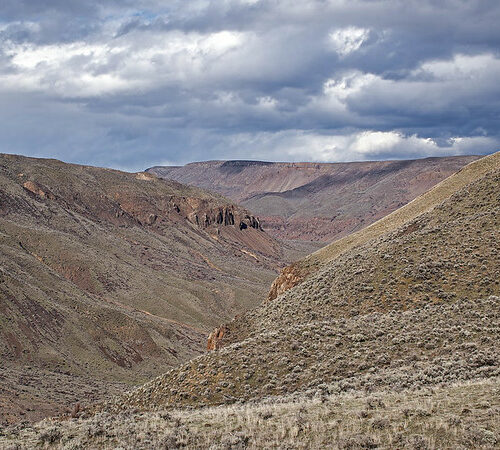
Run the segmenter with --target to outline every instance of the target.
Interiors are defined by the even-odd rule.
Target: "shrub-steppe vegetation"
[[[477,448],[491,449],[498,447],[500,432],[500,400],[498,379],[491,379],[401,392],[383,391],[369,394],[359,391],[321,396],[272,399],[265,401],[196,409],[175,409],[144,412],[128,409],[118,413],[102,412],[87,418],[74,418],[63,421],[48,419],[33,425],[18,425],[0,429],[0,448],[14,450],[38,448],[65,449],[177,449],[181,448],[204,449],[223,449],[266,448],[289,449],[328,448],[337,449],[402,448],[415,449],[452,448],[460,449]]]

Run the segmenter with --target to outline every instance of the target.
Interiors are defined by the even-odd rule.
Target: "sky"
[[[409,158],[466,154],[485,154],[500,150],[500,8],[499,0],[55,0],[1,0],[0,5],[0,152],[55,158],[70,162],[136,171],[155,165],[177,165],[199,160],[234,159],[326,162]]]

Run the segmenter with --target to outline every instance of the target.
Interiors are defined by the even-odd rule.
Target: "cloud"
[[[434,155],[491,152],[499,148],[500,76],[500,5],[497,1],[465,2],[458,0],[407,0],[311,0],[303,2],[288,0],[202,0],[161,2],[156,0],[116,1],[103,2],[74,0],[7,1],[0,6],[0,97],[0,150],[43,156],[54,156],[71,161],[136,169],[167,160],[177,163],[210,158],[296,159],[322,161],[413,157]]]
[[[333,48],[340,56],[345,56],[358,50],[361,46],[369,37],[369,30],[361,28],[351,27],[338,29],[331,32],[329,35]]]
[[[12,71],[0,77],[4,89],[41,91],[51,95],[55,94],[65,98],[94,97],[113,94],[123,91],[131,92],[137,89],[153,89],[175,83],[179,85],[183,83],[198,82],[206,76],[206,71],[228,52],[239,46],[242,39],[241,33],[225,31],[210,34],[188,33],[174,31],[151,36],[145,45],[137,45],[133,42],[118,39],[108,43],[93,43],[79,42],[45,45],[21,44],[5,46],[4,52],[10,59]]]
[[[431,138],[421,138],[416,135],[408,135],[398,132],[365,131],[356,133],[341,135],[328,135],[298,130],[290,130],[285,132],[275,133],[239,134],[222,141],[217,145],[226,148],[225,152],[236,152],[241,159],[246,154],[250,154],[253,159],[262,159],[264,155],[268,155],[268,159],[279,161],[283,159],[290,161],[312,161],[316,162],[391,159],[395,159],[485,153],[491,152],[498,145],[496,140],[486,137],[460,138],[451,138],[439,144]]]

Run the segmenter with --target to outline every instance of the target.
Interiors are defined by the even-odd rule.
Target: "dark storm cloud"
[[[499,147],[500,91],[497,80],[500,76],[500,5],[497,1],[427,0],[344,1],[226,0],[156,1],[6,0],[0,7],[0,143],[2,150],[124,168],[137,169],[154,164],[214,158],[341,160],[492,152]]]

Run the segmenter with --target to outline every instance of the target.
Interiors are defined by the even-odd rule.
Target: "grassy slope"
[[[357,317],[309,321],[297,320],[292,326],[281,326],[256,333],[251,337],[218,351],[201,356],[110,402],[103,409],[118,411],[129,408],[153,411],[156,407],[187,405],[195,406],[220,404],[260,399],[299,392],[312,394],[336,393],[354,390],[370,392],[385,389],[397,390],[422,387],[500,375],[500,357],[497,344],[497,331],[500,324],[500,297],[492,297],[480,300],[466,300],[403,312],[373,313]]]
[[[488,173],[500,167],[500,151],[469,164],[434,187],[409,203],[364,229],[334,242],[304,259],[309,263],[316,264],[330,261],[354,247],[359,246],[386,233],[393,231],[419,215],[429,211],[459,190],[463,188],[468,184],[477,180]]]
[[[228,343],[236,342],[221,350],[198,358],[160,377],[117,401],[113,408],[136,406],[147,409],[160,405],[186,404],[190,405],[215,404],[317,388],[327,382],[336,389],[377,389],[381,387],[409,387],[499,374],[499,357],[497,337],[499,298],[491,296],[500,294],[500,259],[497,250],[500,210],[500,169],[495,169],[498,159],[496,154],[478,166],[474,176],[466,169],[465,175],[470,184],[455,182],[455,190],[448,190],[437,206],[372,241],[346,252],[325,264],[305,282],[272,301],[264,302],[260,307],[237,318],[229,324]]]
[[[459,190],[490,172],[500,168],[500,152],[498,152],[473,162],[449,177],[419,197],[369,226],[359,231],[337,240],[313,253],[302,260],[296,262],[289,267],[284,269],[284,274],[276,279],[271,290],[271,298],[283,293],[289,288],[301,283],[311,274],[315,274],[325,265],[347,252],[371,242],[383,235],[392,232],[422,214],[431,210]],[[286,282],[288,277],[293,277],[293,282],[287,286]]]
[[[153,448],[337,448],[344,449],[367,448],[494,448],[500,440],[500,402],[498,378],[474,383],[465,383],[413,392],[382,392],[370,395],[355,393],[331,395],[311,398],[303,397],[290,401],[284,398],[279,402],[227,406],[186,411],[174,410],[145,413],[124,412],[119,414],[102,413],[90,418],[62,422],[47,420],[32,426],[0,429],[0,446],[25,449],[43,445],[47,448],[93,448],[97,449],[116,448],[148,449]]]

